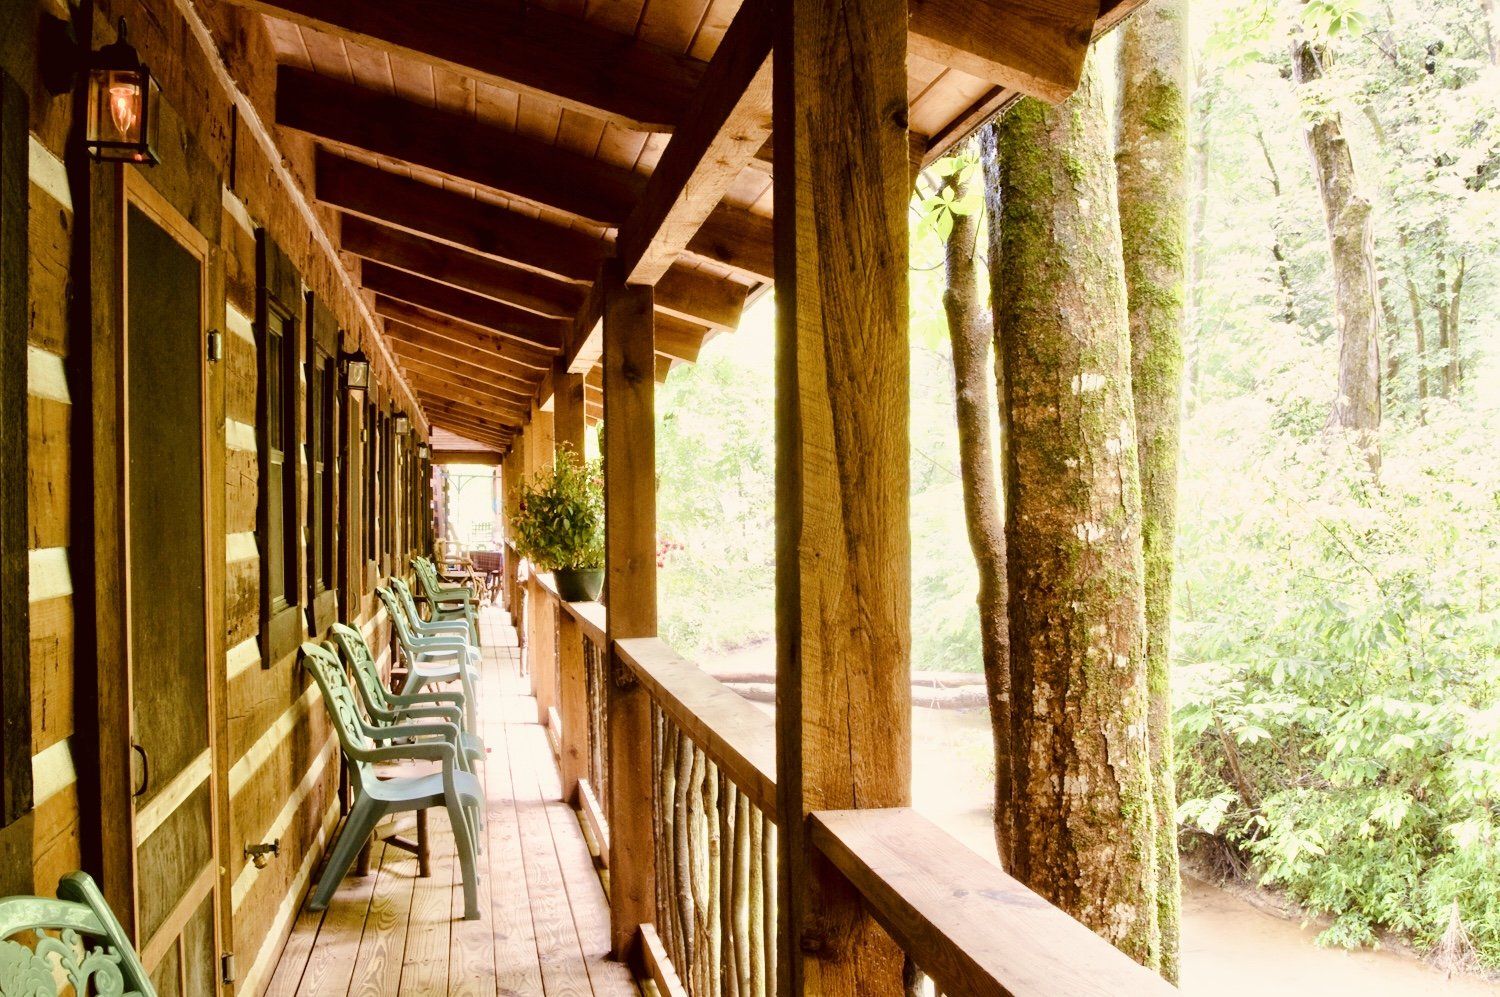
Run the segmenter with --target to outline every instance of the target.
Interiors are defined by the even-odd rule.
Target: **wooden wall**
[[[142,171],[149,182],[211,240],[209,324],[222,334],[223,356],[208,374],[215,387],[210,431],[222,437],[223,522],[222,563],[215,567],[215,618],[222,621],[222,710],[214,722],[227,746],[219,783],[228,790],[227,836],[219,843],[227,909],[225,947],[236,955],[239,994],[263,990],[337,816],[338,756],[319,697],[291,654],[263,669],[258,647],[261,552],[257,543],[255,231],[262,226],[292,259],[305,285],[338,319],[344,350],[364,346],[382,397],[406,398],[374,339],[368,316],[289,189],[283,163],[264,149],[255,116],[269,122],[274,56],[258,19],[220,4],[193,15],[184,0],[100,0],[94,13],[97,45],[112,39],[117,18],[126,17],[132,42],[160,80],[165,104],[158,167]],[[74,468],[92,459],[75,451],[78,423],[92,412],[91,398],[74,397],[81,380],[69,353],[78,319],[69,306],[82,291],[70,272],[75,257],[75,190],[79,176],[107,167],[82,167],[67,153],[73,99],[46,93],[35,62],[41,16],[74,17],[61,0],[9,0],[0,11],[0,67],[22,83],[32,98],[29,162],[29,317],[26,377],[29,430],[27,484],[33,811],[0,832],[6,884],[50,895],[62,873],[88,864],[80,813],[90,822],[122,819],[126,815],[101,813],[96,799],[81,800],[79,772],[94,764],[92,753],[75,749],[74,731],[87,723],[91,693],[75,679],[94,639],[92,622],[75,619],[76,588],[93,582],[85,551],[74,546],[78,504],[92,499],[75,481]],[[351,597],[339,616],[358,622],[383,662],[390,656],[388,625],[370,592],[377,577],[357,523],[340,524],[350,537]],[[340,447],[348,464],[344,481],[363,483],[362,405],[345,400],[351,439]],[[259,870],[243,858],[245,844],[280,839],[280,856]],[[296,472],[305,496],[308,483],[305,453],[299,447]],[[309,147],[289,148],[291,167],[311,157]],[[249,94],[249,103],[236,107],[229,80]],[[297,419],[298,441],[306,432],[306,419]],[[364,509],[357,490],[349,507]],[[300,325],[297,349],[307,349]]]

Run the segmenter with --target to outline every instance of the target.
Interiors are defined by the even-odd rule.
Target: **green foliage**
[[[539,471],[530,481],[523,483],[511,525],[515,544],[521,555],[546,571],[565,569],[600,569],[604,562],[604,520],[602,486],[602,466],[598,460],[584,462],[569,451],[557,456],[553,469]]]

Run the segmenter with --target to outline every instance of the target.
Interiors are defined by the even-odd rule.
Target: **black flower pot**
[[[558,569],[553,574],[559,596],[568,602],[597,601],[603,586],[604,574],[603,569]]]

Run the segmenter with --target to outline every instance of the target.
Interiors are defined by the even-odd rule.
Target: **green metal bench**
[[[466,920],[480,917],[477,895],[477,851],[485,798],[479,779],[466,767],[464,753],[458,748],[459,726],[441,721],[383,726],[367,724],[359,711],[353,691],[335,650],[308,642],[301,646],[302,661],[320,688],[348,768],[354,802],[340,830],[308,907],[314,911],[325,910],[337,887],[380,821],[391,814],[444,806],[449,814],[463,881]],[[380,779],[374,769],[376,762],[419,760],[441,763],[440,772]],[[408,743],[392,743],[409,737]]]
[[[28,896],[14,896],[0,899],[0,994],[22,997],[48,997],[64,992],[83,997],[156,997],[155,990],[128,937],[110,909],[93,879],[83,872],[71,872],[59,881],[56,899]]]
[[[476,647],[480,644],[477,619],[478,605],[477,596],[466,586],[444,586],[438,578],[436,569],[431,561],[423,557],[413,556],[411,564],[416,573],[422,596],[429,605],[432,618],[436,620],[462,619],[469,625],[473,642]]]
[[[388,725],[418,720],[442,720],[460,727],[460,741],[471,764],[483,759],[485,751],[482,739],[468,726],[465,712],[466,694],[457,690],[434,690],[405,695],[391,692],[382,680],[369,647],[360,631],[340,622],[331,626],[331,637],[354,678],[354,685],[366,714],[375,724]]]

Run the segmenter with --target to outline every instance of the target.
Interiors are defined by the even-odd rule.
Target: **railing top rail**
[[[776,822],[776,776],[774,720],[657,638],[623,638],[615,641],[617,653],[645,687],[659,707],[686,734],[771,821]]]
[[[874,809],[818,812],[812,815],[812,840],[862,895],[867,907],[941,992],[989,997],[1049,997],[1058,993],[1085,997],[1173,997],[1177,990],[911,809]]]

